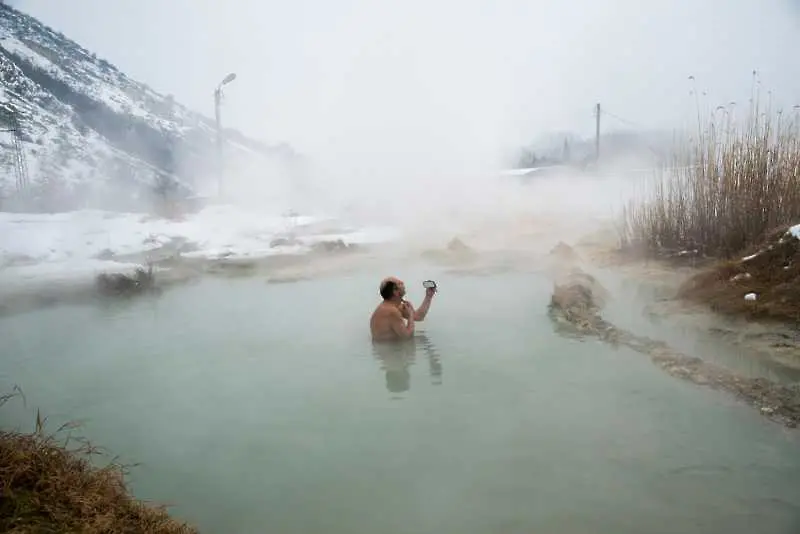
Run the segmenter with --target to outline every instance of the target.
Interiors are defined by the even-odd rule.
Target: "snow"
[[[94,68],[92,74],[101,80],[98,84],[96,79],[91,82],[82,81],[77,77],[69,73],[60,66],[41,54],[33,50],[27,45],[15,37],[7,36],[0,41],[4,48],[21,56],[55,77],[65,81],[75,89],[97,98],[117,113],[127,113],[142,118],[152,118],[150,114],[142,109],[140,105],[129,97],[120,89],[109,84]],[[92,64],[88,61],[84,60],[87,66]],[[76,69],[82,65],[76,65]]]
[[[798,225],[791,226],[779,241],[779,243],[783,243],[785,239],[789,236],[791,236],[799,240],[800,240],[800,224],[796,224]],[[764,250],[759,251],[754,254],[747,256],[742,258],[741,261],[746,262],[751,260],[757,257],[766,250],[770,250],[774,247],[771,245]]]
[[[752,293],[752,292],[745,295],[744,298],[747,301],[755,301],[757,300],[757,296],[756,293]]]
[[[532,175],[541,173],[543,174],[564,171],[568,171],[569,167],[562,165],[547,165],[549,166],[512,169],[507,169],[499,171],[500,177],[527,177]]]
[[[500,175],[503,176],[513,177],[520,176],[524,176],[528,174],[533,173],[539,170],[539,168],[534,167],[530,168],[509,169],[500,171]]]
[[[64,71],[50,60],[35,52],[19,40],[10,36],[5,36],[0,41],[3,47],[10,52],[18,54],[32,63],[37,67],[53,75],[63,75]]]
[[[160,219],[142,214],[86,210],[54,214],[32,214],[0,213],[0,277],[28,278],[33,277],[66,277],[131,268],[138,264],[113,262],[113,257],[140,256],[169,244],[191,246],[193,250],[182,253],[183,257],[212,259],[227,258],[259,258],[283,254],[307,253],[316,242],[340,240],[348,244],[365,244],[387,242],[397,238],[397,233],[391,228],[369,228],[349,229],[333,218],[302,215],[282,216],[243,210],[232,206],[219,205],[210,207],[179,220]],[[275,238],[294,236],[300,244],[288,246],[272,246]],[[132,261],[142,262],[144,258],[136,257]]]

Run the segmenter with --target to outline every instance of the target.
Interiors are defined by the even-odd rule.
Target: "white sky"
[[[733,100],[747,104],[753,69],[758,69],[763,87],[788,106],[800,102],[800,81],[792,59],[800,47],[800,18],[795,0],[578,0],[566,1],[500,0],[293,0],[19,0],[13,3],[162,93],[173,93],[180,102],[211,115],[213,86],[229,71],[235,71],[239,78],[228,88],[224,111],[225,124],[270,142],[286,141],[302,151],[345,155],[367,150],[386,156],[422,157],[434,146],[451,147],[452,153],[492,151],[499,143],[520,141],[546,129],[576,129],[585,134],[593,132],[593,105],[598,101],[614,113],[645,126],[676,126],[694,110],[688,75],[695,75],[699,89],[708,91],[710,107]]]

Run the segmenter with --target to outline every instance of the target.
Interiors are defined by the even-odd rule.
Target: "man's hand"
[[[391,310],[391,319],[392,329],[397,336],[402,339],[410,338],[414,334],[415,326],[414,315],[413,310],[408,310],[408,319],[405,323],[402,316],[406,308],[402,303],[401,306],[395,310]]]
[[[411,303],[407,301],[403,301],[401,304],[400,309],[402,315],[404,319],[408,320],[414,316],[414,309]]]
[[[434,287],[428,287],[430,288],[426,288],[426,298],[432,298],[436,293],[437,289]]]

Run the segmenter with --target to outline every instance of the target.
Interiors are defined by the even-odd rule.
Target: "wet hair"
[[[398,286],[396,282],[389,280],[380,286],[380,294],[384,300],[389,300],[394,297],[394,293]]]

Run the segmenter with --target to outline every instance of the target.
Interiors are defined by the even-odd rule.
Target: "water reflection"
[[[415,339],[416,344],[425,352],[429,365],[429,372],[432,385],[442,385],[442,371],[441,358],[439,353],[432,341],[424,334],[419,334]]]
[[[373,342],[373,355],[381,364],[381,369],[384,371],[387,391],[396,394],[410,390],[411,384],[411,377],[410,368],[416,361],[418,352],[423,353],[428,361],[430,379],[433,385],[441,385],[443,372],[440,354],[428,336],[422,333],[417,333],[414,338],[406,341],[391,343],[379,343]]]

